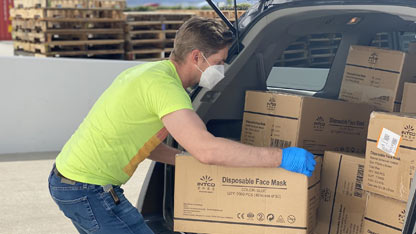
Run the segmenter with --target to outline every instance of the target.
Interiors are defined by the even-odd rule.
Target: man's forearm
[[[240,167],[276,167],[280,166],[282,159],[282,150],[278,148],[264,147],[258,147],[246,145],[233,141],[223,138],[219,138],[215,137],[209,142],[206,143],[213,146],[211,147],[208,146],[204,151],[206,152],[198,152],[201,154],[205,154],[202,161],[209,164]]]
[[[159,162],[168,164],[173,165],[175,164],[175,158],[176,154],[180,153],[181,151],[179,150],[168,146],[163,143],[162,143],[150,154],[149,159]]]

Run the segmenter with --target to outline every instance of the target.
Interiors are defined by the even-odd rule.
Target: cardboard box
[[[334,152],[325,152],[322,168],[321,177],[321,193],[320,206],[318,212],[318,222],[314,233],[325,234],[361,234],[363,227],[363,221],[366,204],[366,195],[362,189],[362,185],[364,170],[364,155],[349,154]]]
[[[405,113],[411,113],[415,114],[416,112],[416,83],[405,83],[404,86],[403,98],[402,99],[400,112]]]
[[[390,111],[399,111],[403,90],[404,82],[416,82],[416,58],[416,54],[407,54],[403,52],[364,46],[351,46],[349,52],[339,95],[339,99],[351,102],[359,102],[368,103],[374,106],[379,110]]]
[[[367,193],[367,203],[364,221],[364,234],[401,234],[405,222],[406,204],[405,202],[400,201],[375,194]]]
[[[368,105],[352,103],[342,101],[318,98],[273,92],[255,91],[246,91],[245,109],[242,128],[241,141],[246,144],[258,146],[270,146],[284,148],[291,146],[295,146],[304,148],[308,150],[313,154],[322,156],[325,150],[364,153],[369,117],[373,108]]]
[[[364,183],[363,182],[364,190],[389,197],[403,201],[408,201],[409,192],[415,169],[416,151],[416,115],[407,115],[396,113],[373,112],[371,116],[368,134],[365,164]]]
[[[258,234],[282,233],[289,234],[311,234],[316,223],[317,209],[319,205],[320,166],[322,161],[320,157],[316,157],[317,163],[315,173],[309,178],[304,175],[287,171],[281,168],[233,168],[202,164],[191,156],[176,156],[174,211],[174,231],[198,233],[210,233],[239,234],[243,233]]]

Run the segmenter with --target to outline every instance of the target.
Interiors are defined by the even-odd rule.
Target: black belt
[[[110,183],[109,185],[103,186],[103,190],[111,195],[116,205],[118,205],[120,202],[120,200],[118,196],[114,190],[112,185]],[[61,183],[69,184],[72,185],[76,185],[74,184],[78,182],[67,178],[60,173],[54,165],[53,171],[55,174],[56,175],[61,178]]]
[[[55,174],[56,175],[61,178],[61,183],[70,184],[70,185],[74,185],[77,181],[72,180],[67,178],[60,173],[57,169],[58,168],[54,167],[53,170]]]

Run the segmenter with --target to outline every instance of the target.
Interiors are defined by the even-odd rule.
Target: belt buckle
[[[55,174],[61,179],[61,183],[72,185],[75,185],[76,182],[72,180],[66,178],[58,171],[56,167],[53,169]]]
[[[75,185],[75,181],[71,180],[70,180],[66,178],[61,177],[61,183],[63,183],[71,185]]]

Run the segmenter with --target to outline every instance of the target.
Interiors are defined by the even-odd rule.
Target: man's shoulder
[[[157,79],[162,80],[166,78],[174,77],[175,75],[175,71],[171,66],[169,61],[163,60],[165,61],[160,61],[144,63],[128,69],[124,75],[131,77],[141,77],[151,79]]]
[[[161,60],[163,61],[146,62],[135,67],[134,66],[134,70],[136,70],[140,72],[151,73],[168,73],[172,71],[172,67],[170,65],[170,61],[166,60]]]

